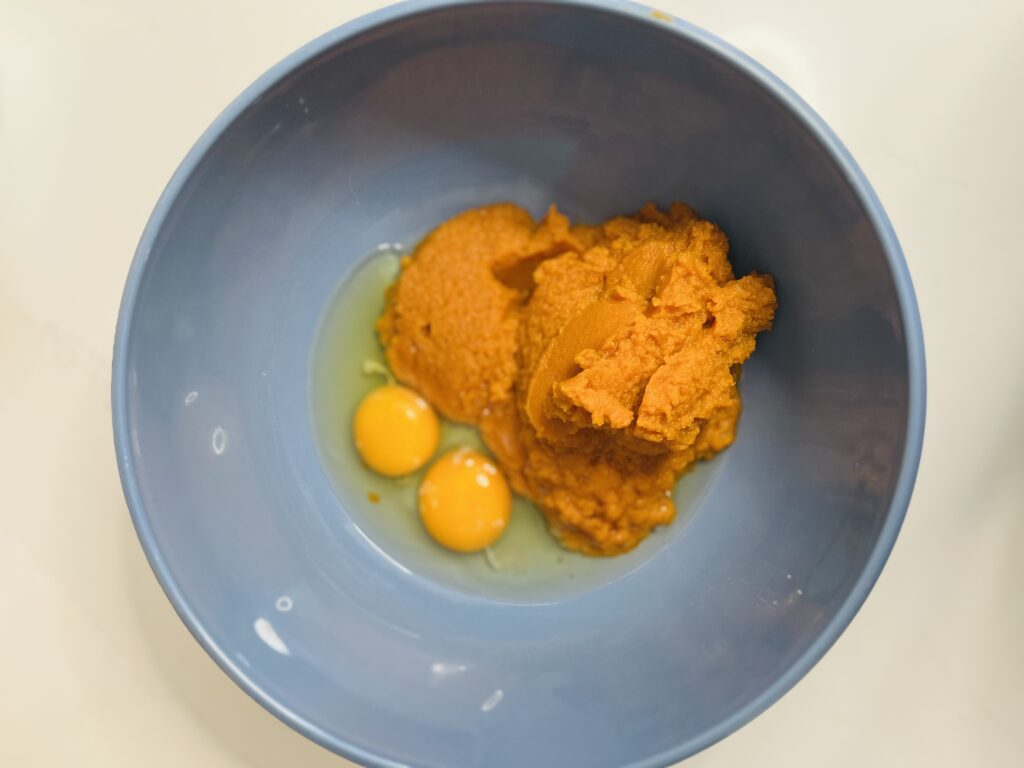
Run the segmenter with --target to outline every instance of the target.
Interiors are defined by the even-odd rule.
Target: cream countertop
[[[192,640],[159,590],[134,537],[118,482],[109,421],[109,365],[115,316],[128,263],[152,206],[182,156],[215,115],[263,70],[308,39],[377,5],[372,2],[247,3],[3,0],[0,4],[0,473],[0,568],[7,624],[0,638],[4,695],[0,700],[0,764],[12,766],[341,766],[346,764],[287,729],[237,689]],[[1024,70],[1024,6],[1014,0],[973,4],[794,2],[762,2],[663,2],[661,8],[700,24],[747,50],[795,87],[833,126],[871,178],[902,240],[917,288],[925,329],[929,370],[929,413],[921,473],[906,524],[886,570],[863,610],[826,658],[785,698],[746,728],[686,763],[692,767],[1016,766],[1024,764],[1024,604],[1019,589],[1024,580],[1024,440],[1023,260],[1017,226],[1024,207],[1024,118],[1019,77]]]

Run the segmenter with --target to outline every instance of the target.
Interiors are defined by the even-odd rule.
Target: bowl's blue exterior
[[[912,285],[894,233],[866,179],[834,135],[796,94],[744,55],[684,22],[656,19],[648,8],[616,2],[474,3],[417,0],[358,19],[310,43],[265,74],[218,118],[183,162],[157,205],[135,255],[118,322],[113,369],[114,430],[123,485],[142,545],[176,610],[209,653],[256,700],[311,739],[363,763],[386,766],[656,766],[682,759],[725,736],[776,700],[820,658],[862,604],[892,547],[909,501],[921,447],[925,405],[923,343]],[[723,470],[685,527],[642,568],[598,590],[549,603],[498,603],[446,590],[384,556],[349,519],[318,460],[309,411],[309,358],[319,321],[339,279],[378,242],[413,238],[459,209],[505,198],[540,210],[554,199],[572,216],[594,220],[647,201],[687,200],[729,232],[737,271],[761,269],[777,276],[780,304],[777,323],[744,370],[741,440],[718,460]]]

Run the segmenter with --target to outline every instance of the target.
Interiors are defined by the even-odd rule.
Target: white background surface
[[[178,162],[213,117],[265,69],[311,37],[376,6],[377,2],[174,2],[0,0],[0,585],[0,764],[7,766],[229,766],[338,768],[347,764],[290,731],[236,689],[192,640],[161,593],[134,537],[116,473],[108,406],[111,342],[123,280],[149,212]],[[751,53],[796,88],[834,128],[871,178],[901,238],[917,289],[925,330],[929,371],[929,411],[923,461],[907,521],[889,564],[863,610],[826,658],[783,700],[740,732],[688,762],[686,767],[1018,766],[1024,764],[1024,428],[1024,192],[1024,4],[1017,2],[771,2],[663,2],[660,7],[703,26]]]

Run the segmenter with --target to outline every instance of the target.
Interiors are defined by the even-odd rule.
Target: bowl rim
[[[578,8],[615,16],[679,36],[739,71],[796,118],[828,154],[857,196],[881,243],[897,294],[907,353],[908,383],[908,411],[903,455],[889,510],[866,565],[837,613],[811,644],[778,679],[747,704],[703,732],[660,753],[637,760],[623,768],[652,768],[672,764],[698,753],[747,724],[788,692],[828,651],[856,615],[877,580],[893,548],[909,505],[922,452],[926,407],[926,363],[921,320],[912,281],[897,235],[870,183],[842,142],[823,120],[795,91],[754,59],[708,31],[649,6],[625,0],[499,0],[493,4],[523,4]],[[240,94],[215,118],[183,159],[160,196],[140,238],[126,280],[117,321],[112,362],[111,403],[115,449],[120,478],[135,530],[152,570],[179,617],[198,642],[223,671],[255,701],[287,725],[318,744],[346,758],[381,768],[409,768],[343,740],[300,716],[261,687],[219,647],[191,609],[155,541],[143,504],[132,453],[132,430],[127,405],[130,384],[128,366],[131,327],[139,291],[151,250],[182,188],[219,137],[246,110],[279,81],[330,48],[373,29],[404,18],[457,7],[492,4],[493,0],[409,0],[362,15],[313,39],[271,67]]]

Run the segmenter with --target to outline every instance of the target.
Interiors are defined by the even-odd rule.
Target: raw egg
[[[419,490],[419,507],[421,519],[428,533],[441,545],[459,552],[476,552],[493,544],[503,533],[509,520],[511,508],[511,497],[507,482],[494,463],[482,454],[463,448],[445,454],[428,469]]]
[[[364,397],[356,411],[353,426],[354,442],[359,455],[367,466],[379,474],[394,477],[408,474],[425,465],[437,448],[440,430],[438,418],[431,406],[420,396],[408,388],[396,385],[387,385],[374,390]]]

